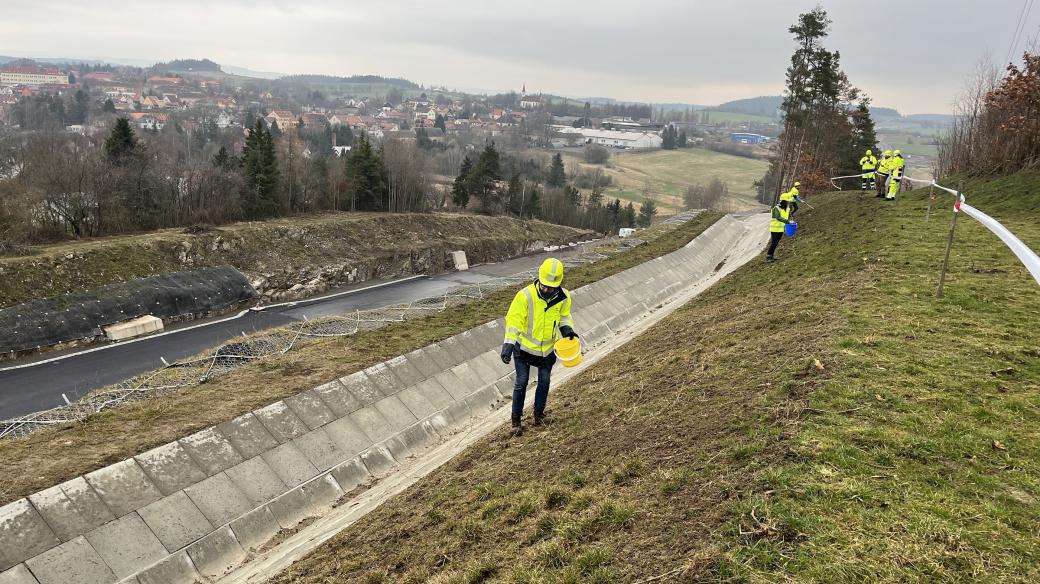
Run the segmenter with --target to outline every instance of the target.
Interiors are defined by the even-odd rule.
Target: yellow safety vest
[[[865,155],[860,159],[861,169],[865,171],[874,171],[877,167],[878,162],[877,158],[872,155],[868,156]]]
[[[894,156],[891,162],[889,167],[892,172],[894,178],[898,178],[902,176],[905,163],[903,158],[900,156]]]
[[[887,157],[883,157],[880,161],[878,168],[878,172],[883,174],[887,174],[890,172],[891,158]]]
[[[789,219],[790,213],[790,209],[784,209],[777,205],[772,210],[770,226],[770,232],[777,233],[784,233],[786,223]]]
[[[572,299],[569,291],[561,288],[559,293],[546,301],[539,296],[536,283],[532,283],[518,292],[513,299],[506,317],[506,326],[505,343],[518,343],[521,350],[532,355],[543,357],[553,352],[553,346],[558,337],[558,331],[561,326],[574,326],[571,316]]]
[[[790,191],[782,193],[779,200],[783,201],[794,202],[796,197],[798,197],[800,192],[798,188],[792,187]]]

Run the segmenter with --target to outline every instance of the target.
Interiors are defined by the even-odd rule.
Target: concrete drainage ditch
[[[0,508],[0,584],[112,583],[175,584],[202,581],[255,582],[264,580],[415,481],[500,424],[513,381],[512,367],[501,364],[497,355],[503,335],[502,322],[493,321],[450,338],[321,386],[40,492]],[[588,363],[592,363],[760,252],[766,238],[765,215],[725,217],[684,248],[574,291],[576,324],[590,347]],[[320,518],[282,542],[256,554],[284,530],[292,530],[311,517]],[[352,498],[346,495],[362,485],[372,485]],[[556,376],[562,381],[589,365]]]

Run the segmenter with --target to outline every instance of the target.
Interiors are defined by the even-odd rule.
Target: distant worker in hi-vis
[[[795,181],[790,190],[781,194],[780,199],[781,202],[787,202],[787,207],[792,216],[795,214],[801,202],[799,188],[801,185],[800,181]]]
[[[905,162],[901,155],[901,151],[897,149],[894,153],[889,165],[891,172],[891,178],[887,194],[885,198],[888,201],[895,201],[896,195],[899,191],[901,185],[901,181],[904,173]]]
[[[502,362],[508,364],[514,357],[516,374],[512,402],[511,432],[515,437],[522,434],[521,420],[531,367],[536,367],[538,371],[537,385],[535,392],[533,425],[538,426],[549,422],[545,410],[549,391],[551,370],[557,359],[554,349],[555,342],[562,338],[577,339],[571,314],[572,300],[570,292],[562,287],[565,266],[559,259],[549,258],[542,263],[537,280],[519,291],[513,299],[506,316],[506,332],[501,354]]]
[[[770,243],[767,252],[766,261],[771,262],[775,261],[774,255],[777,247],[785,232],[785,225],[792,223],[788,200],[781,199],[777,205],[773,207],[771,212],[770,231]]]
[[[872,154],[872,150],[868,149],[863,157],[859,161],[862,171],[862,175],[861,190],[876,189],[875,178],[875,174],[878,164],[878,159]]]
[[[876,175],[877,192],[876,197],[880,198],[884,197],[888,184],[887,182],[891,172],[892,154],[892,150],[885,150],[877,168]]]

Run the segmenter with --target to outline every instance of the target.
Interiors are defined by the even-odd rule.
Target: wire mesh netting
[[[507,276],[453,288],[440,295],[420,299],[404,304],[397,304],[314,320],[306,320],[226,343],[205,356],[182,360],[161,369],[138,375],[119,384],[95,391],[70,404],[0,422],[0,438],[25,436],[40,428],[80,421],[93,414],[121,404],[162,395],[166,393],[197,385],[253,362],[289,352],[296,348],[323,338],[348,336],[437,312],[483,298],[492,292],[532,281],[538,276],[535,269]],[[631,238],[623,240],[613,249],[600,251],[585,249],[576,255],[563,260],[565,266],[572,267],[590,264],[608,257],[607,253],[616,253],[641,245],[645,241]]]

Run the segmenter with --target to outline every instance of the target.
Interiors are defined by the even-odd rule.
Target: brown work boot
[[[552,417],[544,412],[535,412],[533,419],[533,426],[549,426],[552,422]]]
[[[513,416],[511,424],[510,437],[519,437],[523,435],[523,430],[520,417]]]

